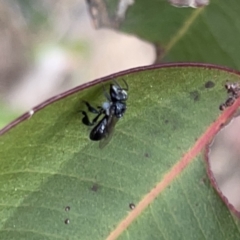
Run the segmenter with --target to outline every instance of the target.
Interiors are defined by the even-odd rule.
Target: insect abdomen
[[[92,130],[90,134],[90,139],[94,141],[98,141],[104,138],[105,137],[105,133],[107,122],[108,117],[106,115]]]

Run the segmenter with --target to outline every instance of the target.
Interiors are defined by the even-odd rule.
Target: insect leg
[[[89,119],[89,118],[86,112],[84,111],[80,111],[84,116],[82,119],[82,123],[88,126],[92,126],[93,124]]]
[[[99,112],[99,111],[90,105],[87,101],[83,101],[87,107],[89,112],[96,114],[100,113]]]
[[[124,79],[122,79],[126,87],[127,88],[124,88],[122,89],[128,91],[129,87],[127,83]]]
[[[99,117],[103,114],[104,110],[102,109],[101,109],[97,116],[93,119],[92,124],[94,125],[97,121]]]
[[[98,114],[92,121],[92,123],[90,120],[86,112],[84,111],[80,111],[84,116],[82,119],[82,123],[88,126],[93,126],[97,121],[99,117],[103,114],[103,110],[101,109],[98,113]]]

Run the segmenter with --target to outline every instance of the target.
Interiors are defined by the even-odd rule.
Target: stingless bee
[[[99,145],[101,149],[108,144],[111,139],[116,124],[119,119],[122,118],[127,108],[126,103],[128,96],[128,85],[124,79],[123,81],[126,87],[122,88],[117,81],[114,80],[114,84],[110,84],[109,94],[105,90],[105,96],[108,101],[103,103],[102,106],[98,106],[97,109],[93,107],[86,101],[84,102],[88,109],[88,111],[97,115],[91,122],[88,115],[85,111],[81,111],[83,115],[82,122],[85,125],[90,126],[94,126],[90,133],[89,138],[93,141],[100,141]],[[103,115],[104,115],[102,119],[99,122],[98,119]]]

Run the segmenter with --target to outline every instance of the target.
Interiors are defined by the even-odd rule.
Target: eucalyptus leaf
[[[231,239],[235,240],[240,238],[240,228],[227,207],[212,187],[208,179],[202,154],[206,146],[222,124],[219,106],[226,98],[225,81],[239,81],[239,74],[232,71],[207,65],[181,64],[162,66],[153,66],[133,69],[88,83],[53,98],[33,109],[2,130],[0,138],[0,212],[1,216],[0,227],[0,239],[52,239],[117,239],[174,239]],[[129,96],[126,113],[117,123],[112,140],[101,150],[97,143],[89,139],[90,129],[81,123],[82,115],[80,111],[85,108],[83,100],[89,101],[94,107],[107,100],[103,93],[103,84],[107,90],[114,77],[120,84],[124,78],[129,86]],[[230,118],[234,110],[230,108],[224,115]]]

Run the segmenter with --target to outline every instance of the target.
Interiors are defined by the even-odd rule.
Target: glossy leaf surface
[[[118,235],[120,239],[211,239],[214,233],[214,239],[236,239],[240,238],[239,227],[223,202],[210,185],[207,176],[202,152],[204,148],[225,121],[229,119],[236,108],[235,105],[223,113],[219,111],[219,106],[226,98],[225,81],[239,81],[239,75],[233,72],[205,66],[170,65],[165,67],[155,67],[141,68],[111,76],[83,86],[57,97],[58,101],[48,102],[34,109],[35,113],[30,117],[29,112],[21,118],[21,122],[7,131],[3,130],[0,139],[0,212],[1,216],[0,227],[0,239],[115,239]],[[128,108],[123,118],[117,123],[112,141],[104,148],[99,150],[98,143],[89,140],[89,129],[81,123],[82,114],[78,112],[84,108],[82,100],[90,101],[94,105],[99,105],[105,101],[100,81],[108,88],[113,76],[120,82],[124,78],[129,86]],[[70,207],[70,211],[65,211],[66,206]],[[132,210],[130,206],[137,206]]]

